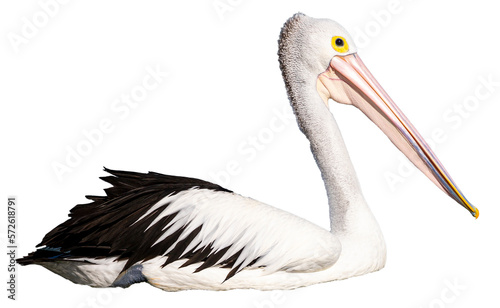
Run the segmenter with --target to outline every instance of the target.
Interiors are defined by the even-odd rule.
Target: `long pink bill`
[[[375,123],[406,156],[418,168],[433,182],[441,189],[457,202],[469,211],[474,217],[478,217],[479,211],[466,199],[436,156],[425,141],[368,70],[357,54],[353,54],[345,56],[334,56],[329,67],[324,73],[320,75],[318,80],[329,92],[331,98],[339,102],[356,106]]]

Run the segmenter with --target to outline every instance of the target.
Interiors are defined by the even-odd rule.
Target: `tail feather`
[[[64,252],[59,249],[61,248],[56,248],[44,247],[46,248],[39,249],[35,251],[30,253],[26,256],[16,260],[18,264],[23,265],[36,264],[42,262],[50,262],[56,259],[64,258],[72,256],[68,252]]]

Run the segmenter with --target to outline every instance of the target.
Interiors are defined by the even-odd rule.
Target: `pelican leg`
[[[147,281],[147,278],[142,274],[143,266],[141,265],[134,265],[124,273],[120,274],[111,286],[114,287],[119,287],[126,288],[133,284]]]

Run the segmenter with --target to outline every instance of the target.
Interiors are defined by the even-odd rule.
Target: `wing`
[[[70,212],[70,219],[50,231],[38,246],[44,247],[19,260],[21,264],[56,261],[63,259],[81,259],[115,257],[119,260],[127,260],[122,273],[134,265],[163,255],[167,258],[162,266],[166,266],[175,261],[183,260],[181,267],[196,264],[195,273],[214,266],[229,268],[226,281],[246,267],[265,267],[270,271],[282,270],[295,271],[305,270],[310,271],[318,270],[332,264],[332,251],[340,252],[337,241],[332,241],[330,233],[296,216],[234,193],[217,185],[197,179],[163,175],[151,172],[147,174],[104,169],[113,175],[101,178],[114,186],[106,189],[106,197],[87,196],[93,203],[75,206]]]

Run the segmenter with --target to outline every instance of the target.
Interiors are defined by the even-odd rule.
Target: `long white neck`
[[[345,233],[350,233],[362,219],[373,218],[361,192],[360,186],[340,131],[334,118],[316,91],[316,76],[311,76],[303,81],[290,85],[294,94],[292,98],[292,104],[299,126],[310,142],[311,150],[319,168],[324,182],[328,197],[331,229],[332,233],[340,236]],[[370,213],[369,217],[363,213]]]
[[[299,126],[310,142],[311,150],[319,168],[324,182],[328,198],[330,217],[331,232],[338,238],[342,245],[341,257],[329,272],[336,279],[359,275],[382,268],[385,263],[386,248],[383,236],[377,223],[362,194],[358,180],[340,131],[334,118],[316,90],[316,76],[310,76],[307,80],[290,85],[295,93],[292,102]]]

